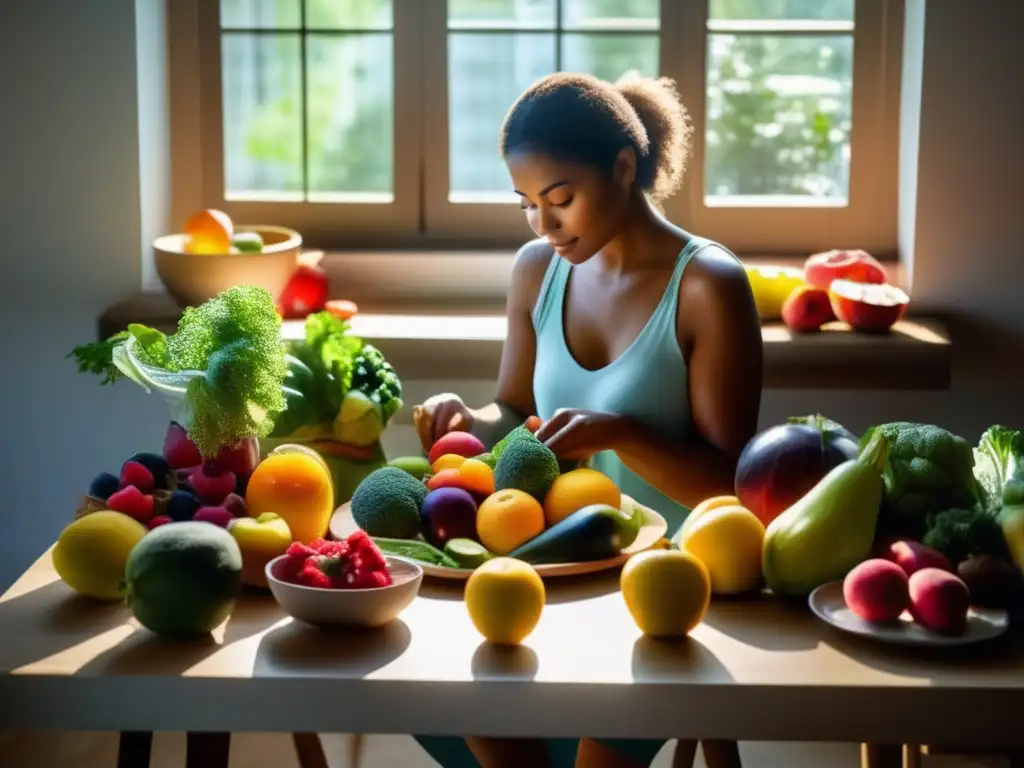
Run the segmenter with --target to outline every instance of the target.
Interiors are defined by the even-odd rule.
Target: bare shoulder
[[[515,257],[511,278],[510,299],[514,299],[526,306],[532,306],[538,296],[547,270],[552,258],[556,256],[553,249],[544,239],[539,238],[526,242],[519,250]]]
[[[748,320],[759,325],[752,293],[746,271],[739,259],[722,246],[713,243],[701,249],[693,256],[684,273],[680,288],[680,304],[692,311],[680,312],[680,329],[692,332],[703,321],[716,322],[722,318],[728,318],[731,323],[742,324]]]

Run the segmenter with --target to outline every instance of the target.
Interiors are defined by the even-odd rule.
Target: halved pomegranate
[[[860,249],[853,250],[833,250],[812,255],[805,261],[804,270],[807,282],[822,289],[828,289],[833,280],[849,280],[864,283],[886,283],[888,278],[884,266],[868,253]]]
[[[831,284],[829,291],[830,304],[838,319],[846,323],[854,330],[866,332],[884,332],[890,329],[903,315],[910,301],[909,296],[898,287],[885,283],[880,284],[859,282],[848,280],[834,280]]]

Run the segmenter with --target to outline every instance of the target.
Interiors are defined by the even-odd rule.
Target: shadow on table
[[[599,597],[619,591],[619,568],[595,573],[576,576],[566,576],[544,579],[547,605]],[[460,601],[464,599],[465,581],[456,580],[425,578],[419,592],[420,596],[432,599]]]
[[[498,679],[533,680],[538,672],[538,659],[536,653],[527,646],[501,646],[485,641],[480,643],[473,655],[471,662],[471,672],[474,680]]]
[[[12,671],[53,656],[131,621],[130,610],[120,601],[101,601],[82,596],[74,592],[62,581],[58,579],[0,603],[0,660],[4,671]]]
[[[343,670],[345,677],[362,677],[392,662],[404,653],[411,641],[411,631],[401,619],[396,619],[383,627],[372,629],[326,629],[314,627],[294,620],[270,630],[260,639],[254,664],[254,676],[323,676]]]
[[[681,639],[657,639],[644,635],[634,643],[631,665],[633,679],[638,682],[662,683],[666,682],[699,681],[703,683],[724,683],[733,681],[732,676],[711,650],[692,636]]]
[[[818,646],[821,634],[814,629],[815,618],[805,600],[788,600],[761,593],[754,594],[731,597],[714,596],[703,623],[736,640],[753,647],[771,651],[789,651],[808,650]]]

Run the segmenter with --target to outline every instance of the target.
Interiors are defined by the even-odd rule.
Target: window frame
[[[171,203],[173,220],[181,220],[198,207],[218,207],[242,224],[271,221],[300,230],[308,246],[329,249],[514,249],[533,236],[517,203],[449,203],[447,48],[447,3],[442,0],[394,0],[394,199],[391,203],[247,201],[229,200],[224,197],[219,0],[167,0],[170,46],[171,137],[173,162]],[[706,0],[660,0],[659,72],[675,79],[693,125],[691,152],[681,190],[663,203],[666,217],[689,231],[716,240],[743,256],[793,256],[836,247],[860,247],[887,261],[897,257],[897,192],[899,89],[904,0],[855,0],[850,187],[848,206],[708,206],[704,200],[704,150],[708,27]]]

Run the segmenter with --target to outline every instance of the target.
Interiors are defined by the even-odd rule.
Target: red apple
[[[887,273],[882,264],[864,250],[833,250],[812,255],[805,261],[804,268],[805,279],[812,285],[827,290],[834,280],[841,279],[867,283],[887,283]]]
[[[834,280],[829,289],[829,295],[832,308],[839,320],[843,321],[856,331],[869,332],[886,332],[902,317],[910,301],[908,295],[898,287],[888,284],[877,284],[857,282],[846,280]]]
[[[306,264],[299,264],[279,298],[278,304],[282,316],[287,319],[301,319],[314,312],[320,311],[325,308],[329,293],[329,279],[325,271],[318,266]]]
[[[828,291],[811,285],[804,285],[798,287],[791,292],[784,303],[781,312],[782,321],[790,329],[797,332],[809,332],[818,331],[822,325],[835,319],[830,303]]]

